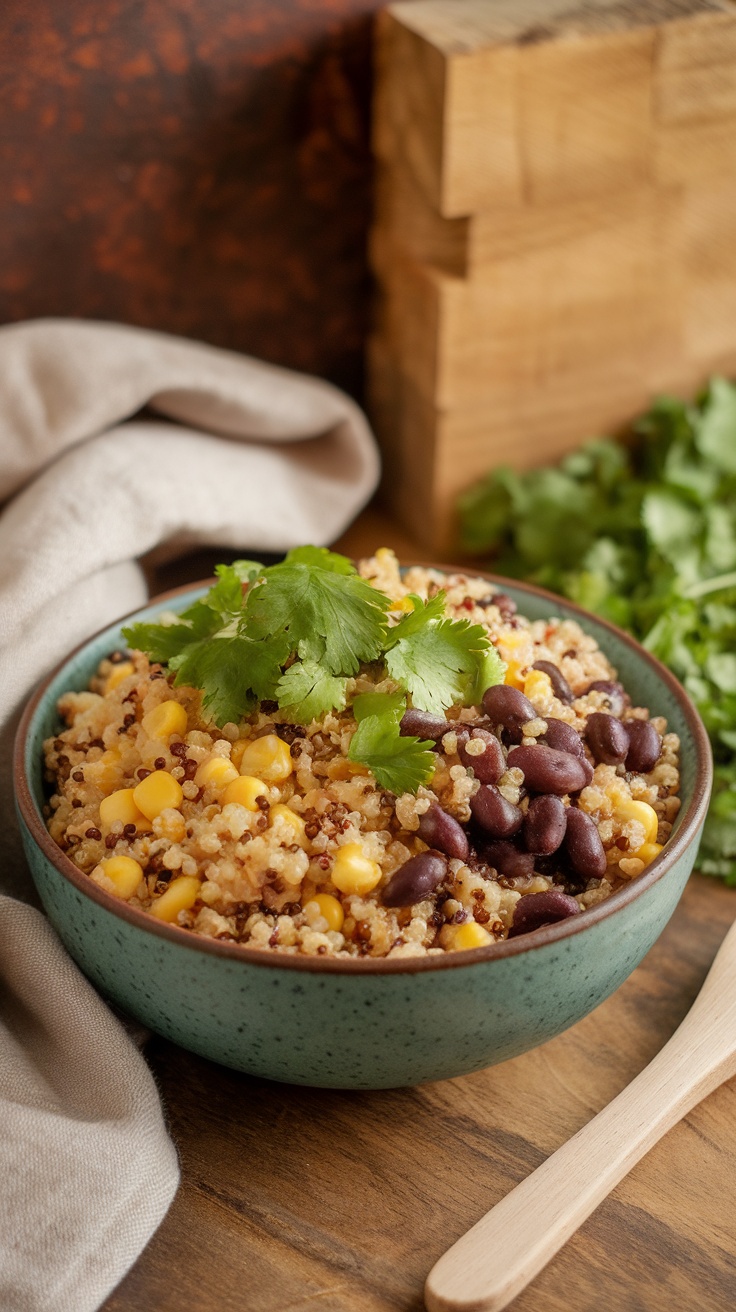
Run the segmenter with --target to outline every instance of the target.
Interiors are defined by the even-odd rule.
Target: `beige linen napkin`
[[[77,970],[37,909],[19,846],[8,757],[19,711],[33,683],[79,640],[145,601],[145,581],[134,559],[162,542],[173,551],[203,543],[277,551],[302,542],[324,543],[336,538],[373,492],[379,471],[375,444],[361,410],[330,385],[234,354],[143,330],[77,321],[43,320],[0,329],[0,500],[8,500],[0,516],[0,818],[4,838],[0,870],[0,989],[0,1309],[4,1312],[92,1312],[119,1281],[162,1219],[177,1187],[178,1169],[153,1080],[133,1042]],[[177,423],[129,419],[145,405]]]

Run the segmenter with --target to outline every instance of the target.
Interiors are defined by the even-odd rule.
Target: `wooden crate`
[[[373,417],[385,451],[387,500],[429,547],[442,550],[452,539],[452,507],[459,491],[497,462],[526,466],[556,457],[590,435],[622,428],[663,389],[687,393],[713,371],[736,372],[736,11],[721,0],[654,0],[632,8],[601,0],[577,13],[556,0],[417,0],[392,6],[380,22],[375,123],[377,178],[371,257],[379,288],[368,369]],[[422,513],[412,510],[411,480],[420,478]]]

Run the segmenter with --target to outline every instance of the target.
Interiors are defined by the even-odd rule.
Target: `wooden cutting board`
[[[652,1058],[684,1017],[736,912],[736,891],[695,875],[666,931],[639,968],[613,997],[567,1033],[511,1062],[465,1077],[412,1089],[372,1093],[324,1091],[272,1084],[223,1069],[154,1037],[146,1049],[182,1161],[182,1184],[169,1214],[136,1265],[104,1306],[104,1312],[420,1312],[424,1278],[439,1255],[499,1199],[618,1093]],[[523,1312],[731,1312],[736,1304],[736,1081],[722,1087],[656,1146],[512,1307]],[[375,513],[367,512],[337,546],[358,555],[389,544],[406,556],[418,554],[415,545]],[[160,586],[204,577],[224,552],[201,554],[155,575]]]

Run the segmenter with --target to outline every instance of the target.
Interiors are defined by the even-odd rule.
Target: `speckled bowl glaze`
[[[58,728],[57,699],[67,689],[85,689],[100,660],[121,644],[121,624],[109,627],[71,654],[38,689],[21,720],[16,743],[15,778],[17,804],[27,857],[46,912],[73,958],[103,994],[156,1032],[205,1057],[261,1077],[316,1086],[367,1089],[408,1085],[460,1075],[510,1058],[553,1037],[595,1008],[625,980],[656,940],[675,908],[694,863],[711,789],[712,765],[707,734],[687,695],[670,673],[620,630],[539,589],[487,575],[495,590],[507,591],[528,618],[574,617],[608,655],[635,702],[664,717],[681,738],[681,810],[669,844],[641,877],[598,906],[568,920],[497,945],[422,959],[348,961],[283,956],[202,938],[136,910],[98,888],[52,841],[43,822],[42,742]],[[164,609],[184,608],[207,589],[203,584],[164,595],[133,617],[151,619]]]

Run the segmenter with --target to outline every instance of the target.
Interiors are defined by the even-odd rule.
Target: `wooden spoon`
[[[736,923],[727,934],[695,1002],[676,1032],[648,1066],[606,1107],[492,1209],[442,1256],[430,1273],[424,1288],[428,1312],[499,1312],[537,1275],[612,1189],[670,1128],[724,1081],[736,1075]]]

